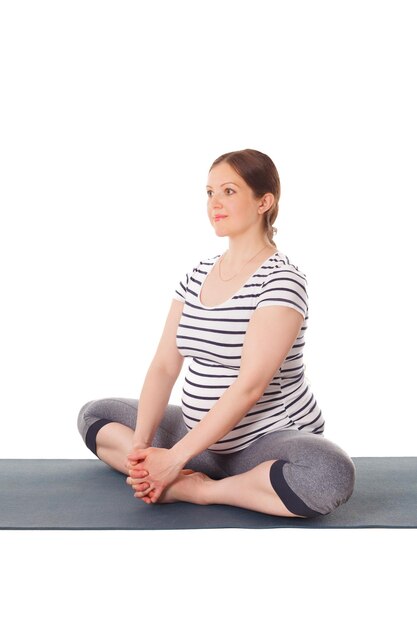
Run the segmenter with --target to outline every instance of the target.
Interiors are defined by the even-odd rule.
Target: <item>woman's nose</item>
[[[210,197],[209,199],[209,203],[212,208],[217,207],[221,207],[222,205],[220,201],[216,195],[212,195],[211,199]]]

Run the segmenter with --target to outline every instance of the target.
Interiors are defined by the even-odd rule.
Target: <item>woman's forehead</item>
[[[238,186],[242,186],[242,178],[238,174],[229,164],[225,163],[220,163],[212,169],[209,173],[207,183],[207,187],[215,185],[220,186],[227,184],[235,184]]]

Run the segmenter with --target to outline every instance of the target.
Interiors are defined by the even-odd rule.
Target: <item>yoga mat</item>
[[[352,457],[356,470],[355,490],[349,500],[327,515],[308,519],[275,516],[228,505],[198,505],[182,502],[163,504],[147,504],[133,496],[133,490],[126,482],[126,476],[108,466],[99,459],[6,459],[0,460],[0,529],[73,530],[151,530],[216,528],[417,528],[417,457]]]

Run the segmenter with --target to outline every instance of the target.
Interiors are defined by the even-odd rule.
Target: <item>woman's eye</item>
[[[231,188],[226,188],[225,190],[226,192],[231,191],[233,194],[234,192],[235,191]],[[210,198],[211,196],[209,195],[213,192],[211,190],[207,190],[207,194]],[[231,194],[226,194],[229,195]]]

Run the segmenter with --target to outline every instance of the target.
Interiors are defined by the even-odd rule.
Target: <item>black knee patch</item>
[[[277,460],[271,465],[270,472],[270,481],[273,488],[289,511],[297,515],[301,515],[307,517],[315,517],[323,514],[307,506],[288,485],[283,474],[283,467],[287,461],[283,460]]]
[[[108,420],[103,418],[96,421],[91,425],[87,431],[86,436],[86,440],[85,442],[88,448],[97,456],[96,447],[96,437],[99,430],[105,425],[112,422],[112,420]]]

